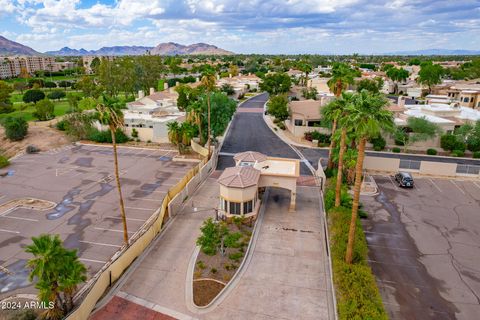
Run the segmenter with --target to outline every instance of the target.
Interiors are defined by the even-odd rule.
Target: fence
[[[175,215],[181,207],[186,197],[192,194],[197,186],[203,181],[216,166],[218,155],[218,150],[215,150],[212,157],[208,162],[206,158],[192,169],[174,186],[170,188],[161,205],[149,219],[145,223],[140,230],[135,233],[130,240],[131,245],[127,247],[123,246],[120,250],[116,252],[112,258],[77,294],[75,298],[76,301],[83,301],[67,317],[68,320],[87,319],[94,308],[97,302],[109,288],[113,282],[119,279],[124,272],[137,257],[143,252],[162,229],[165,218]]]

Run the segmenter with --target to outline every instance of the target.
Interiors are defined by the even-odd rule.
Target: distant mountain
[[[19,43],[9,40],[2,36],[0,36],[0,55],[40,55],[40,53],[29,47],[23,45]]]
[[[161,43],[151,50],[149,54],[156,55],[199,55],[203,54],[208,55],[229,55],[233,54],[232,52],[219,48],[213,45],[202,43],[193,44],[187,46],[171,42],[166,43]]]
[[[94,55],[111,56],[134,55],[143,55],[154,47],[134,46],[114,46],[112,47],[103,47],[98,50],[86,50],[82,48],[78,50],[65,47],[57,51],[51,51],[45,52],[45,54],[57,56],[77,56]]]
[[[432,55],[480,55],[480,50],[465,50],[435,49],[426,49],[424,50],[404,51],[400,51],[389,53],[386,54],[389,55],[427,55],[425,56]]]

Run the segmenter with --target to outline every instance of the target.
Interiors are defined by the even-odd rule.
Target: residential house
[[[291,101],[288,105],[290,116],[285,122],[286,127],[295,137],[303,138],[306,132],[316,131],[323,132],[328,132],[328,130],[324,128],[319,127],[321,120],[321,108],[326,104],[325,101],[319,100],[311,100]]]

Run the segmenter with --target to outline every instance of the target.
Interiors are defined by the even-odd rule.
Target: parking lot
[[[454,180],[416,177],[414,189],[400,189],[392,176],[373,176],[378,186],[379,195],[373,196],[362,196],[361,200],[369,216],[363,223],[369,249],[369,262],[375,274],[384,303],[391,319],[477,319],[480,312],[480,227],[480,180]]]
[[[113,164],[112,148],[104,146],[83,145],[70,146],[60,150],[31,155],[24,155],[16,158],[8,168],[8,175],[0,178],[0,206],[12,200],[27,197],[55,202],[54,208],[42,211],[23,208],[0,210],[0,264],[14,274],[10,275],[0,272],[0,299],[15,293],[36,293],[27,279],[28,271],[24,268],[26,261],[32,257],[24,252],[24,246],[31,243],[31,237],[45,233],[60,235],[67,247],[78,248],[80,259],[88,268],[89,277],[100,269],[123,244],[123,232],[119,209]],[[119,156],[120,174],[127,217],[128,233],[132,236],[155,211],[160,205],[168,189],[177,183],[195,163],[171,161],[176,151],[171,150],[119,147],[118,152]]]

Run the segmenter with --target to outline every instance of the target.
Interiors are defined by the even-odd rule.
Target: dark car
[[[406,172],[400,172],[395,175],[395,179],[399,184],[400,187],[406,187],[413,188],[414,184],[413,178],[410,173]]]

